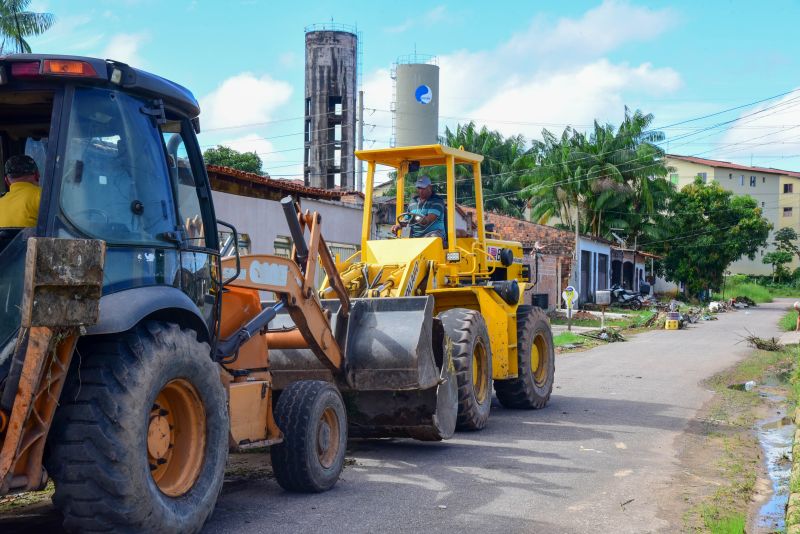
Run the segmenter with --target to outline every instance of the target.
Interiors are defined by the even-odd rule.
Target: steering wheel
[[[92,223],[91,218],[95,216],[101,217],[104,219],[103,224],[108,224],[110,219],[107,213],[99,209],[90,208],[88,209],[81,210],[72,214],[73,217],[79,219],[84,219],[88,223]]]
[[[423,220],[424,216],[420,214],[409,212],[402,212],[397,218],[397,224],[404,227],[411,225],[417,225]]]

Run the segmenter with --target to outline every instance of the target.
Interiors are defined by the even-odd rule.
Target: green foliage
[[[206,149],[203,155],[206,164],[229,167],[243,171],[258,174],[263,174],[262,169],[262,162],[259,156],[254,152],[239,152],[231,148],[223,146]]]
[[[767,253],[762,257],[762,263],[772,265],[773,271],[773,281],[779,281],[787,279],[790,274],[784,265],[792,261],[794,255],[790,252],[785,250],[778,250]]]
[[[747,297],[758,303],[767,303],[772,302],[773,298],[768,288],[753,282],[732,283],[725,283],[725,298],[728,299],[734,298],[739,296],[743,297]],[[721,294],[715,292],[712,298],[722,300]]]
[[[757,251],[765,246],[772,226],[763,216],[755,200],[748,196],[734,196],[716,183],[704,184],[699,179],[673,196],[665,213],[669,221],[669,228],[673,237],[663,240],[642,243],[644,247],[664,257],[664,267],[667,279],[686,282],[688,294],[694,295],[705,289],[717,289],[721,288],[723,273],[731,263],[744,256],[754,260]]]
[[[798,314],[797,310],[791,310],[782,316],[779,322],[779,326],[782,331],[794,331],[796,328]]]
[[[559,138],[548,131],[543,131],[543,141],[534,141],[531,156],[536,158],[535,165],[520,179],[524,186],[523,196],[530,200],[532,220],[545,223],[553,217],[573,228],[575,215],[578,214],[581,232],[604,238],[612,238],[612,228],[622,229],[631,245],[644,237],[654,239],[665,236],[666,226],[663,222],[663,213],[675,188],[664,178],[669,170],[665,165],[665,153],[656,143],[664,138],[663,133],[648,129],[655,118],[638,110],[632,113],[626,107],[624,119],[618,128],[595,122],[593,131],[587,135],[567,127]]]
[[[26,10],[30,4],[30,0],[0,0],[0,54],[19,53],[31,53],[31,48],[25,37],[40,35],[49,29],[55,22],[55,16],[50,13],[43,13],[31,12]]]
[[[774,235],[774,242],[777,249],[800,257],[800,248],[794,242],[800,238],[795,230],[791,227],[785,227],[777,230]]]

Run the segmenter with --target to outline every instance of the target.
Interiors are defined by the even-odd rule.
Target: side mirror
[[[230,229],[232,235],[221,245],[220,252],[221,257],[227,257],[235,255],[236,261],[236,273],[228,278],[223,280],[221,274],[220,284],[223,286],[227,285],[237,279],[241,272],[241,260],[239,248],[239,236],[237,230],[233,225],[217,219],[217,224]]]

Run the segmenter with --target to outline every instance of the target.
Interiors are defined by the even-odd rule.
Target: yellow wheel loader
[[[356,151],[356,156],[368,164],[362,232],[362,248],[356,255],[337,265],[340,277],[352,301],[372,309],[404,311],[390,322],[374,324],[389,337],[403,336],[406,328],[420,320],[422,299],[431,299],[431,313],[425,308],[425,322],[432,316],[435,326],[443,330],[457,375],[458,395],[458,429],[479,430],[487,424],[493,388],[500,403],[507,408],[536,409],[546,406],[552,391],[554,378],[554,347],[549,322],[543,310],[528,304],[527,294],[533,287],[520,243],[489,238],[485,229],[480,165],[482,156],[441,145],[429,145],[375,150]],[[446,170],[446,236],[371,240],[374,176],[378,165],[397,171],[396,218],[400,226],[415,224],[420,218],[419,214],[405,212],[404,183],[409,171],[424,171],[425,167],[444,166]],[[278,351],[273,354],[273,377],[280,388],[285,376],[292,380],[302,377],[331,380],[330,374],[317,363],[312,354]],[[457,228],[455,170],[460,165],[469,167],[474,184],[476,216],[474,233]],[[349,406],[352,434],[371,434],[369,425],[359,425],[369,417],[369,407],[388,402],[392,396],[367,395],[344,387],[342,391]],[[333,287],[328,281],[319,292],[323,298],[331,294]]]
[[[208,179],[197,140],[199,105],[188,89],[117,61],[56,55],[0,55],[0,159],[27,154],[35,161],[39,175],[11,176],[42,187],[37,226],[0,228],[0,495],[43,488],[49,477],[55,481],[54,504],[64,515],[64,526],[71,531],[197,532],[211,514],[221,489],[228,452],[269,445],[276,480],[288,491],[319,492],[334,486],[342,469],[350,419],[379,435],[408,435],[426,439],[447,439],[455,429],[457,410],[455,371],[442,321],[433,318],[434,297],[353,300],[322,237],[320,216],[301,212],[290,197],[283,202],[294,244],[292,259],[270,256],[239,256],[236,229],[216,219]],[[274,387],[273,353],[309,355],[323,378],[281,375],[280,392]],[[393,397],[393,401],[369,406],[355,416],[340,392]],[[313,282],[318,262],[327,274],[326,300],[321,302]],[[223,258],[217,224],[230,228],[233,254]],[[274,301],[261,302],[262,291],[274,295]],[[394,333],[389,326],[395,321],[404,325]],[[288,316],[292,328],[279,325]]]

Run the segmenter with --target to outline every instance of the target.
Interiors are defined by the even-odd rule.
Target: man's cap
[[[5,164],[5,174],[14,177],[32,175],[38,172],[37,166],[34,160],[30,156],[24,155],[16,155],[10,157]]]
[[[426,188],[432,185],[432,183],[429,177],[424,175],[420,177],[419,177],[417,181],[416,182],[416,188]]]

